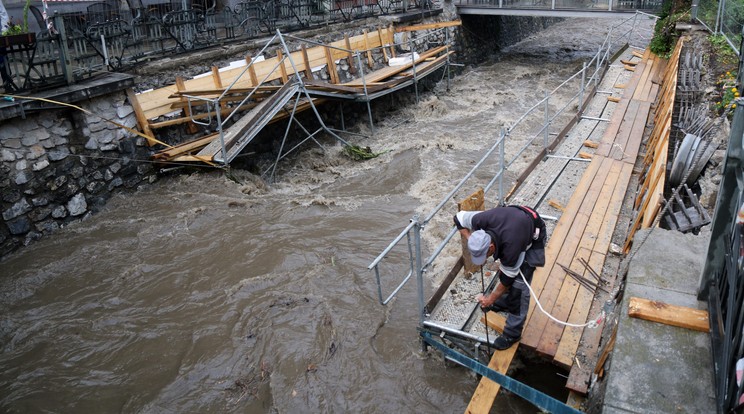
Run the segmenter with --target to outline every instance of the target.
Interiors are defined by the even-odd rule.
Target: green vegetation
[[[32,0],[26,0],[26,2],[23,11],[23,22],[20,24],[11,22],[8,28],[2,31],[0,35],[5,36],[21,34],[28,32],[28,13],[31,1]]]
[[[720,99],[715,104],[715,109],[719,115],[727,111],[733,110],[736,106],[735,100],[741,96],[737,86],[737,73],[734,71],[729,71],[719,77],[717,84],[717,89]]]
[[[362,148],[358,146],[354,145],[348,145],[344,147],[343,152],[352,159],[356,161],[372,159],[377,157],[387,152],[386,151],[375,153],[368,147]]]
[[[681,21],[690,21],[691,18],[690,11],[691,6],[689,0],[665,0],[662,5],[662,9],[659,15],[659,19],[656,24],[653,37],[651,40],[649,47],[652,52],[661,57],[668,58],[673,50],[678,36],[676,29],[676,24]]]
[[[731,47],[723,35],[712,35],[708,37],[710,42],[713,48],[713,52],[716,57],[721,64],[726,65],[736,65],[738,62],[738,58],[735,51]]]

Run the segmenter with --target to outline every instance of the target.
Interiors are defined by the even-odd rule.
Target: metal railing
[[[716,404],[718,413],[739,412],[744,405],[744,399],[742,395],[744,388],[737,380],[737,366],[744,363],[744,223],[741,218],[744,214],[744,129],[744,99],[739,99],[735,109],[721,183],[711,228],[711,235],[700,285],[698,299],[707,301],[708,305],[711,331],[711,343],[716,391]]]
[[[377,286],[379,303],[386,306],[414,276],[416,277],[420,315],[420,321],[423,325],[425,317],[423,290],[424,276],[457,232],[454,226],[428,257],[423,256],[422,233],[437,215],[444,212],[444,207],[451,203],[455,204],[455,195],[468,184],[472,190],[479,185],[474,178],[481,169],[498,166],[494,174],[484,187],[484,192],[487,196],[493,189],[497,190],[493,197],[499,204],[504,204],[504,172],[537,142],[542,149],[534,158],[540,158],[546,155],[553,124],[559,119],[570,118],[568,112],[572,106],[576,107],[575,117],[580,117],[584,107],[596,89],[608,65],[615,42],[625,39],[625,43],[629,43],[631,38],[637,31],[636,23],[638,18],[657,18],[643,13],[637,14],[610,28],[604,41],[594,56],[580,70],[551,91],[546,91],[545,97],[532,106],[510,126],[503,128],[483,156],[448,194],[434,208],[423,220],[416,214],[408,225],[368,266],[368,270],[374,270]],[[382,274],[381,267],[395,253],[397,258],[407,256],[408,264],[392,263],[391,267],[403,267],[409,270],[400,278],[400,273]],[[575,88],[576,92],[569,96],[565,105],[551,110],[551,97],[570,88]],[[507,151],[512,136],[518,136],[526,142],[523,146]],[[408,251],[400,252],[396,249],[405,238]],[[384,293],[383,284],[391,285],[391,281],[394,286],[388,295]],[[625,26],[631,27],[623,32],[618,29]],[[446,211],[450,217],[456,212]]]
[[[744,29],[744,4],[736,1],[728,0],[700,0],[696,5],[694,1],[691,11],[692,17],[702,24],[714,35],[722,35],[737,55],[741,56],[742,32]]]

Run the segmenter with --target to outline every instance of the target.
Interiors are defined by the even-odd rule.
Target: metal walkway
[[[493,145],[469,172],[426,218],[414,217],[408,226],[368,267],[375,272],[378,283],[380,303],[387,304],[410,279],[415,278],[421,286],[426,273],[455,236],[459,237],[454,227],[429,256],[422,256],[421,234],[437,213],[453,214],[442,208],[456,203],[464,210],[480,210],[504,203],[538,206],[541,213],[548,221],[548,236],[556,231],[556,217],[550,218],[551,213],[561,217],[562,211],[548,209],[549,191],[539,187],[560,186],[554,176],[580,177],[591,163],[579,156],[587,139],[600,143],[606,135],[612,113],[619,105],[620,96],[630,92],[631,76],[640,77],[645,71],[639,68],[637,73],[627,70],[624,65],[612,63],[623,58],[628,61],[633,60],[633,50],[627,49],[622,56],[610,56],[611,45],[619,39],[613,27],[600,51],[582,70],[567,80],[530,109],[524,116],[501,132]],[[482,396],[479,402],[468,407],[469,412],[488,412],[501,385],[514,392],[511,378],[495,375],[493,371],[505,373],[517,349],[516,345],[507,350],[494,353],[492,359],[487,344],[496,340],[499,325],[505,318],[501,315],[489,314],[486,322],[474,300],[475,295],[490,288],[495,274],[487,268],[472,274],[464,270],[466,259],[460,258],[428,302],[424,303],[422,286],[418,287],[421,312],[421,334],[424,347],[432,346],[443,351],[445,359],[454,361],[485,376],[473,397]],[[529,147],[543,144],[545,148],[534,159],[538,162],[529,170],[547,179],[530,180],[531,176],[520,178],[517,191],[504,191],[503,173]],[[403,239],[407,240],[411,264],[409,272],[385,299],[381,282],[391,283],[391,276],[381,272],[380,263],[392,252],[404,248]],[[461,202],[462,197],[454,198],[482,165],[498,168],[494,177],[482,188],[491,205],[462,206],[477,197],[475,193]],[[562,88],[575,88],[579,90],[566,106],[553,110],[548,108],[549,95]],[[511,135],[530,134],[524,147],[510,160],[505,158],[503,142]],[[564,112],[570,112],[577,111],[572,121],[551,141],[550,125]],[[538,132],[533,127],[529,132],[520,130],[523,120],[541,116],[546,122]],[[555,403],[532,391],[525,398],[540,408]],[[552,412],[576,412],[561,403],[548,409]],[[593,311],[581,321],[570,317],[570,322],[581,323],[597,316]],[[566,232],[558,231],[560,244],[567,238]],[[571,279],[564,274],[561,279],[571,285]],[[624,24],[636,26],[632,18]],[[578,183],[573,181],[568,188],[575,188]],[[591,267],[601,270],[592,260]],[[563,205],[570,205],[569,200],[562,200]],[[440,263],[447,270],[451,265]],[[571,310],[572,300],[566,303]],[[638,56],[633,64],[640,64]],[[649,85],[652,80],[646,75]],[[574,293],[578,288],[573,284]]]

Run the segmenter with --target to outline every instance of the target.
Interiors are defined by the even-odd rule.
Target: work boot
[[[497,350],[505,350],[509,348],[516,342],[521,338],[512,338],[502,335],[501,334],[494,342],[493,347]]]

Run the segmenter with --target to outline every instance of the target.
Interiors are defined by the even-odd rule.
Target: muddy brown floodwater
[[[500,126],[515,119],[580,67],[585,55],[595,52],[612,20],[575,18],[561,23],[524,43],[526,55],[519,55],[520,46],[476,68],[470,68],[453,80],[449,93],[442,86],[378,123],[374,138],[357,139],[356,144],[390,152],[367,162],[353,162],[343,155],[340,147],[329,142],[325,152],[313,147],[281,164],[277,182],[269,187],[248,173],[235,172],[235,181],[218,172],[166,176],[147,188],[114,197],[102,212],[10,255],[2,262],[0,284],[0,411],[14,413],[51,412],[99,413],[350,412],[379,413],[418,412],[463,412],[476,385],[475,377],[462,368],[446,367],[441,358],[422,354],[416,330],[418,319],[415,291],[411,283],[387,308],[377,304],[375,276],[366,267],[400,232],[415,212],[429,212],[492,143]],[[508,400],[497,410],[531,412],[535,409],[513,408]],[[575,54],[567,53],[560,34],[571,40]]]

